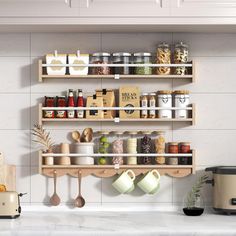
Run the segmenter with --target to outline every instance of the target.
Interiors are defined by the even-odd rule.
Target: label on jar
[[[54,118],[54,111],[53,111],[48,110],[44,111],[44,117],[47,118]]]
[[[75,111],[73,110],[68,110],[67,113],[68,118],[74,118],[75,114]]]
[[[84,116],[84,111],[82,110],[78,110],[77,113],[77,118],[83,118]]]
[[[66,111],[60,110],[61,111],[57,111],[56,116],[58,118],[65,118],[66,116]]]
[[[148,106],[148,100],[144,99],[141,101],[141,104],[142,108],[147,108]],[[148,111],[146,110],[142,110],[141,114],[143,115],[141,116],[147,116]]]
[[[156,107],[156,103],[155,99],[151,99],[153,100],[150,100],[150,108],[155,108]],[[155,110],[150,110],[149,112],[150,116],[155,116]]]

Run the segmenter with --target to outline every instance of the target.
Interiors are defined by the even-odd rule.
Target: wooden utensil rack
[[[117,174],[119,174],[128,169],[132,169],[136,175],[144,174],[151,170],[155,169],[158,170],[161,175],[168,175],[172,177],[184,177],[195,173],[195,150],[192,150],[192,152],[188,154],[159,154],[155,153],[151,154],[136,154],[134,156],[163,156],[167,157],[176,156],[178,157],[183,156],[187,156],[192,158],[192,165],[43,165],[43,156],[53,156],[54,158],[67,155],[71,157],[86,156],[85,154],[43,154],[40,150],[39,155],[39,172],[44,175],[49,177],[53,177],[54,170],[56,171],[58,176],[69,175],[73,177],[78,177],[78,171],[81,171],[82,176],[84,177],[89,175],[93,175],[99,177],[105,178],[106,177],[111,177]],[[93,154],[88,156],[98,157],[99,156],[115,156],[116,154]],[[128,154],[123,154],[123,156],[134,155],[134,154]],[[118,155],[121,156],[121,154],[117,154]]]

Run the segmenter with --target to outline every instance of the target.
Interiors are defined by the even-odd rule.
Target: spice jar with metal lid
[[[162,43],[158,45],[157,52],[157,64],[171,64],[171,50],[169,44],[165,43]],[[162,75],[169,75],[171,71],[170,67],[158,67],[157,70],[157,74]]]
[[[141,153],[148,154],[152,153],[151,152],[152,146],[152,141],[150,136],[152,132],[146,131],[141,132],[144,134],[143,138],[141,138]],[[141,164],[147,165],[151,165],[152,163],[152,157],[148,156],[143,156],[141,162],[143,163]]]
[[[143,52],[139,52],[141,53],[134,53],[134,64],[152,64],[152,57],[151,53]],[[141,67],[135,67],[134,70],[135,74],[138,75],[151,75],[152,73],[152,67],[150,66],[143,66]]]
[[[102,52],[100,53],[96,53],[92,54],[91,64],[100,64],[104,66],[96,67],[91,67],[91,74],[96,75],[107,75],[111,74],[111,72],[110,67],[109,67],[105,65],[110,63],[110,54],[108,53]]]
[[[180,143],[179,144],[179,149],[180,153],[191,153],[190,146],[190,142],[182,142]]]
[[[112,144],[112,150],[114,154],[123,154],[123,139],[121,137],[123,133],[124,132],[116,131],[112,133],[116,136],[115,139]],[[112,164],[116,164],[123,165],[123,157],[122,155],[120,156],[114,156],[112,159]]]
[[[148,93],[143,93],[141,97],[141,102],[140,100],[141,106],[141,108],[143,108],[141,111],[141,118],[147,118],[148,116],[148,110],[144,108],[148,108]]]
[[[188,56],[189,52],[188,49],[188,45],[183,43],[184,42],[181,42],[175,45],[174,54],[174,63],[177,64],[186,64],[188,61]],[[175,67],[174,74],[179,75],[183,75],[187,74],[187,68],[185,67]]]
[[[52,96],[45,96],[44,106],[47,107],[54,107],[55,102],[55,98]],[[54,110],[44,110],[43,115],[44,118],[53,118],[55,117],[55,113]]]
[[[148,115],[149,113],[148,118],[156,118],[156,109],[155,111],[156,105],[156,93],[150,93],[149,96],[149,108],[154,108],[153,110],[149,110]]]
[[[164,90],[160,90],[162,91],[158,91],[158,96],[157,94],[158,100],[158,107],[162,108],[159,110],[158,111],[158,118],[172,118],[172,110],[167,108],[171,108],[172,106],[172,91]]]
[[[165,152],[165,132],[159,131],[157,133],[156,131],[156,136],[154,141],[155,147],[155,152],[158,154],[164,154]],[[159,156],[155,157],[155,160],[156,164],[162,165],[166,163],[166,160],[164,156]]]
[[[138,154],[137,153],[137,136],[136,138],[137,132],[133,131],[131,131],[127,133],[131,136],[127,139],[127,153],[129,154],[133,154],[135,155],[133,156],[131,156],[127,157],[127,165],[137,165],[137,156],[135,154]]]
[[[178,165],[179,162],[178,157],[168,157],[167,160],[167,164],[170,165]]]
[[[58,107],[64,107],[65,109],[66,105],[66,96],[57,96],[56,105]],[[64,109],[60,110],[57,110],[56,113],[56,118],[66,118],[66,110],[62,110]]]
[[[119,52],[117,53],[113,53],[113,64],[130,64],[131,62],[131,54],[126,52]],[[131,74],[131,67],[125,66],[121,66],[123,67],[114,67],[114,71],[113,69],[114,74],[122,74],[127,75]]]
[[[187,108],[189,106],[190,102],[190,100],[189,91],[185,90],[179,90],[174,92],[174,106],[177,108]],[[189,113],[188,110],[184,109],[177,109],[179,110],[175,110],[175,118],[181,119],[181,118],[185,119],[189,117],[188,114]]]
[[[168,145],[168,153],[173,154],[178,154],[179,152],[179,147],[177,142],[169,142]]]

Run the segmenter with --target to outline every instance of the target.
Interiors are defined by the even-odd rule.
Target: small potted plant
[[[206,175],[202,175],[193,186],[192,188],[187,194],[184,199],[184,204],[183,213],[184,211],[185,215],[192,216],[200,216],[204,211],[204,202],[203,198],[201,194],[201,190],[204,185],[208,179],[208,176]]]
[[[35,124],[33,129],[32,134],[35,138],[32,141],[38,144],[39,144],[42,149],[44,153],[51,154],[53,154],[53,147],[54,143],[52,141],[50,136],[50,132],[47,132],[41,125]],[[54,160],[53,155],[52,156],[48,156],[44,158],[44,164],[47,165],[52,165],[54,164]]]

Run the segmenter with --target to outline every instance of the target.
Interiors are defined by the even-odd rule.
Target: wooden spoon
[[[80,170],[78,173],[78,185],[79,193],[76,199],[75,200],[75,207],[82,208],[85,204],[85,199],[82,197],[81,192],[81,181],[82,177],[81,172]]]
[[[50,199],[50,201],[51,205],[55,206],[59,205],[61,200],[60,199],[56,192],[56,186],[57,174],[55,170],[54,173],[54,193]]]
[[[80,132],[78,131],[73,131],[71,135],[72,135],[73,140],[77,142],[80,142]]]
[[[81,142],[91,142],[93,138],[93,132],[92,128],[85,128],[82,134],[81,138]]]

